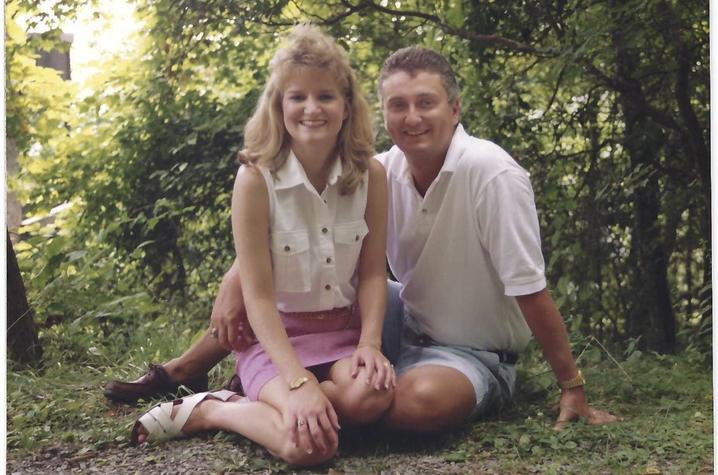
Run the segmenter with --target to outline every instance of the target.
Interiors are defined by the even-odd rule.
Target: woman
[[[214,429],[235,431],[263,445],[273,454],[295,465],[309,465],[324,462],[336,454],[339,422],[364,423],[377,420],[391,403],[395,376],[391,366],[380,350],[381,330],[386,298],[386,283],[384,263],[387,201],[385,171],[373,156],[373,137],[368,108],[345,52],[313,26],[297,26],[286,44],[270,61],[270,76],[257,108],[245,131],[245,148],[240,155],[243,162],[235,182],[232,201],[232,226],[247,317],[258,342],[237,355],[237,372],[248,396],[244,399],[229,391],[198,394],[154,407],[137,421],[130,437],[136,444]]]

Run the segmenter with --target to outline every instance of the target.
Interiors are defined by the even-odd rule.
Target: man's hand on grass
[[[559,415],[553,429],[559,431],[564,429],[568,423],[577,421],[583,419],[588,425],[597,425],[615,422],[622,419],[608,412],[592,408],[588,403],[582,386],[574,388],[562,390]]]

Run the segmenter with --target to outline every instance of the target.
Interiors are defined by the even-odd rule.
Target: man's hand
[[[583,387],[577,387],[575,388],[562,390],[560,404],[560,410],[558,418],[554,426],[555,430],[559,431],[564,429],[568,423],[577,421],[582,417],[588,425],[599,425],[614,422],[620,420],[620,418],[610,413],[592,408],[588,405]]]
[[[213,306],[210,322],[210,333],[217,338],[219,344],[229,351],[241,351],[251,344],[256,341],[247,319],[237,267],[233,265],[224,276]]]
[[[576,364],[571,353],[567,333],[561,316],[547,289],[535,293],[516,297],[517,302],[531,330],[542,349],[558,381],[565,381],[573,377],[577,374]],[[591,408],[587,402],[583,386],[579,386],[574,388],[562,390],[560,405],[560,414],[554,427],[557,431],[562,429],[570,422],[583,418],[591,425],[608,423],[620,420],[615,416],[609,413]]]

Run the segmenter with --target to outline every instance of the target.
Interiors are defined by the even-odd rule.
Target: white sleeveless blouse
[[[368,172],[364,173],[363,180],[352,194],[340,195],[338,182],[342,172],[341,160],[335,160],[329,175],[325,189],[319,195],[308,179],[301,163],[291,151],[286,161],[273,178],[267,168],[259,167],[267,185],[270,204],[270,242],[274,287],[278,310],[286,312],[322,311],[354,304],[357,296],[357,266],[363,240],[368,232],[365,218],[368,184]]]

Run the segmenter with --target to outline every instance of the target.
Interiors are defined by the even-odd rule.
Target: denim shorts
[[[515,364],[501,361],[499,353],[477,349],[466,346],[443,345],[433,341],[416,344],[420,339],[414,330],[413,318],[406,309],[399,297],[401,286],[398,282],[388,281],[388,297],[382,337],[382,348],[385,355],[394,365],[397,376],[413,368],[426,365],[438,365],[452,368],[462,373],[471,383],[475,390],[476,404],[471,417],[477,417],[495,412],[510,402],[514,394],[516,378]]]

